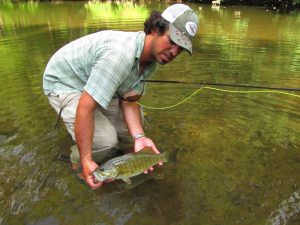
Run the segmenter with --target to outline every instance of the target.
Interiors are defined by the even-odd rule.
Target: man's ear
[[[159,28],[155,28],[157,29],[152,29],[151,32],[152,35],[162,36],[164,33],[165,32],[161,32],[160,33]]]
[[[152,29],[151,32],[151,34],[155,36],[159,34],[158,29]]]

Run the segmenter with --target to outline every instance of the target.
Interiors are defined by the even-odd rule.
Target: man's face
[[[151,49],[152,55],[159,64],[163,65],[170,62],[171,61],[179,55],[182,51],[182,47],[181,47],[174,43],[171,39],[168,31],[167,31],[162,35],[157,34],[159,33],[154,33],[154,36],[151,45]]]

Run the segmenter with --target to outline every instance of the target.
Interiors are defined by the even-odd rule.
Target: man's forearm
[[[129,131],[132,137],[133,137],[139,134],[143,134],[144,133],[140,111],[140,107],[137,103],[133,102],[122,101],[122,109],[125,121],[127,125]]]
[[[144,133],[142,121],[140,109],[140,107],[137,103],[133,102],[128,102],[122,101],[122,109],[125,121],[128,127],[129,131],[131,135],[134,139],[134,151],[137,152],[144,149],[148,149],[150,147],[154,153],[158,154],[160,153],[158,149],[156,147],[153,141],[149,138],[144,136]],[[149,169],[152,170],[153,168]]]
[[[78,106],[76,114],[75,125],[75,132],[76,142],[79,149],[81,162],[92,159],[92,147],[93,143],[94,121],[94,112],[96,105],[96,104],[92,98],[85,92],[84,92],[81,97]]]
[[[78,109],[77,112],[76,116],[75,131],[76,141],[80,154],[80,156],[81,162],[87,159],[92,159],[92,147],[93,127],[93,114],[89,113],[84,109]]]

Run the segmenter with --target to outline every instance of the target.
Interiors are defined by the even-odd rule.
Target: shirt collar
[[[142,52],[144,47],[145,39],[146,34],[142,31],[139,31],[137,37],[137,47],[136,54],[136,58],[140,59]]]

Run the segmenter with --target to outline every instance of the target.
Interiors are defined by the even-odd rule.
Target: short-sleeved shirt
[[[140,81],[146,79],[154,72],[157,66],[156,62],[153,62],[147,66],[142,74],[139,74],[139,65],[141,54],[143,50],[146,35],[143,31],[137,32],[111,31],[101,31],[96,33],[88,35],[71,42],[60,49],[55,53],[49,61],[46,67],[43,78],[43,86],[44,92],[47,96],[51,92],[58,94],[63,94],[86,91],[92,96],[94,100],[104,108],[107,109],[112,98],[117,95],[123,96],[130,91],[139,95],[143,95],[145,83]]]

